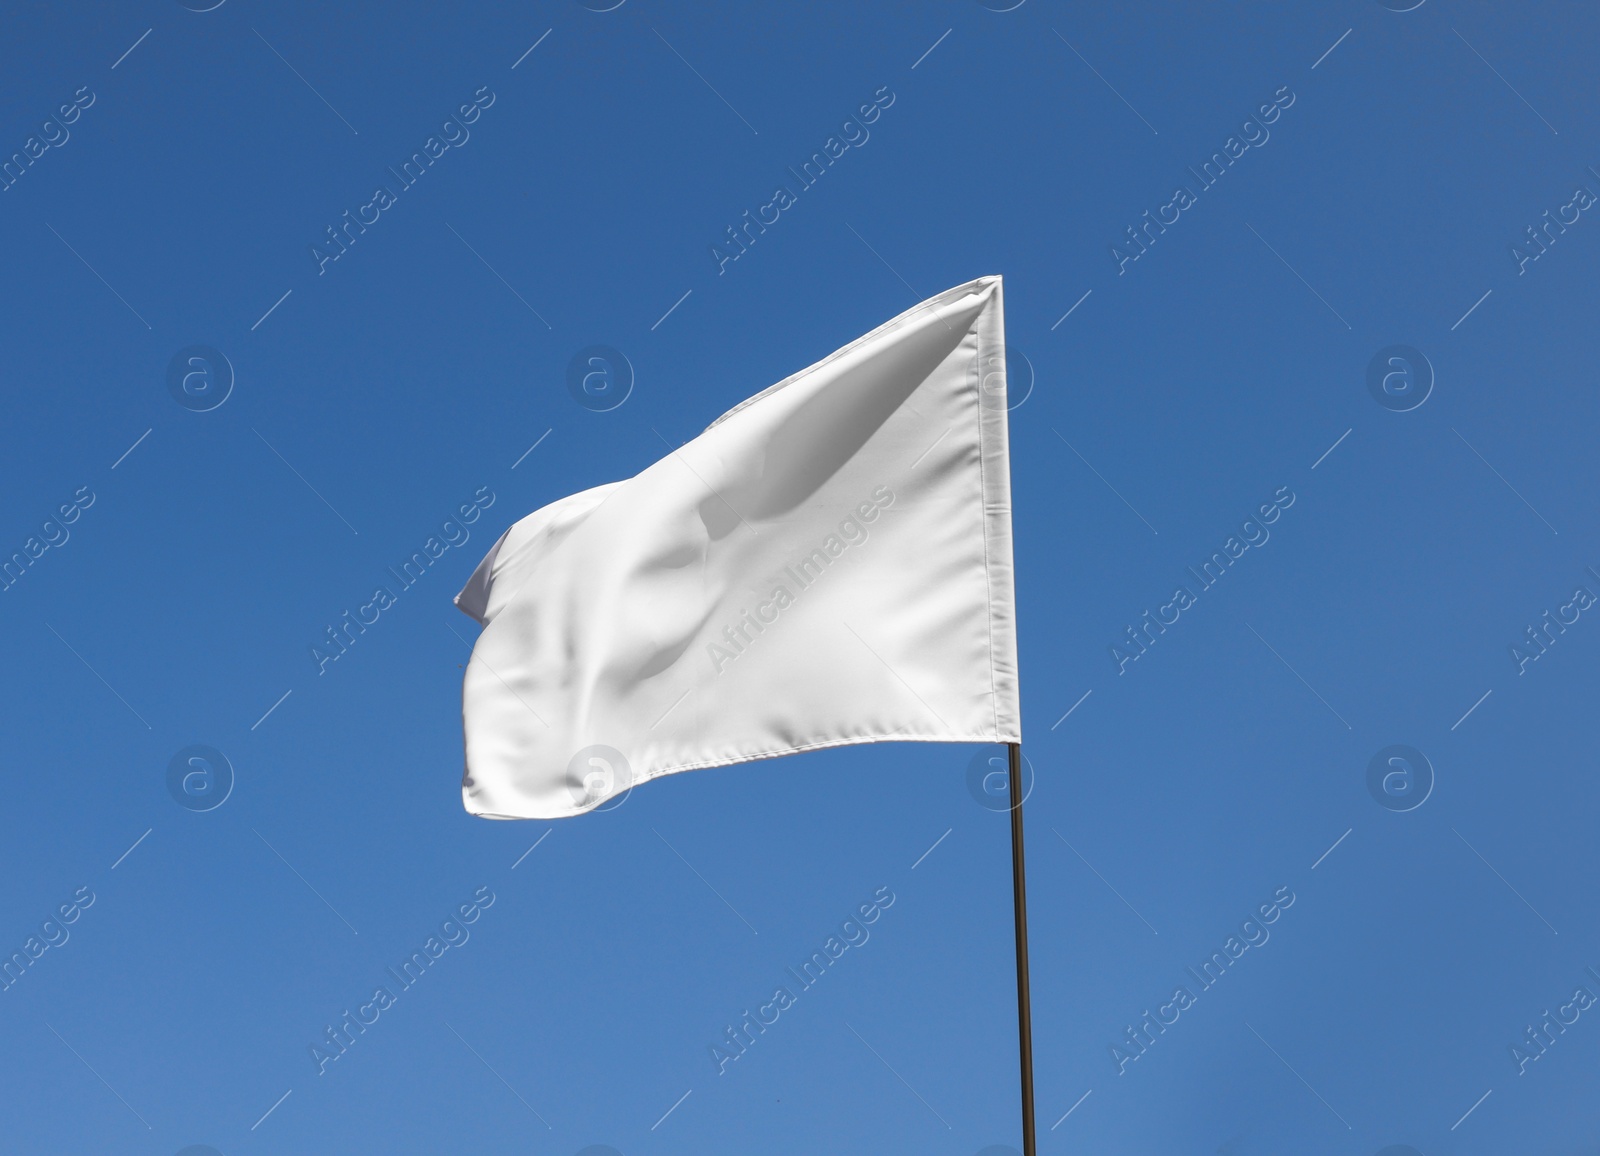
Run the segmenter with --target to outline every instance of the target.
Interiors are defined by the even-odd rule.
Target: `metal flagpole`
[[[1019,1033],[1023,1144],[1023,1156],[1036,1156],[1031,1022],[1024,859],[1022,762],[1020,744],[1012,743],[1008,745],[1013,880]]]

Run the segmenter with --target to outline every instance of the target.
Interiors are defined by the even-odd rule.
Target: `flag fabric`
[[[842,745],[881,741],[1020,742],[1001,277],[981,278],[939,294],[730,410],[698,436],[633,477],[565,497],[517,521],[491,549],[455,602],[483,625],[464,678],[465,808],[483,817],[549,819],[584,813],[658,776]]]

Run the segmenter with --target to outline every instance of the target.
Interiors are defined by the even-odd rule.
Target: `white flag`
[[[879,741],[1020,742],[1013,582],[1002,288],[997,275],[949,289],[735,407],[699,436],[633,477],[563,498],[517,521],[491,550],[455,602],[483,624],[464,679],[465,808],[484,817],[549,819],[581,813],[660,775],[841,745]]]

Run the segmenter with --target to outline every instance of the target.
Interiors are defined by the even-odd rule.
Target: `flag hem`
[[[551,820],[578,816],[599,809],[607,802],[655,779],[682,772],[731,766],[837,747],[893,742],[1001,744],[1020,743],[1020,732],[996,735],[984,734],[964,736],[949,736],[889,735],[829,740],[752,754],[657,769],[631,783],[626,791],[599,800],[592,806],[556,814],[533,814],[523,815],[472,809],[470,798],[463,789],[463,805],[471,816],[487,819],[524,820]]]
[[[738,403],[708,425],[702,434],[722,424],[730,418],[759,401],[782,390],[797,380],[822,368],[852,352],[858,347],[893,330],[914,315],[925,309],[942,307],[961,294],[976,292],[979,288],[993,283],[997,285],[1002,281],[1001,275],[985,275],[944,291],[912,307],[817,361]]]

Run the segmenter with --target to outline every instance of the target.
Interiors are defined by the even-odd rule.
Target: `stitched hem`
[[[982,733],[956,736],[946,735],[911,735],[895,733],[824,741],[774,749],[727,758],[659,768],[632,783],[629,789],[668,775],[688,771],[736,765],[835,747],[887,742],[970,743],[1020,743],[1020,734]],[[609,798],[590,808],[565,811],[555,815],[520,815],[468,809],[471,815],[488,819],[542,819],[570,817],[586,813],[607,802]]]

